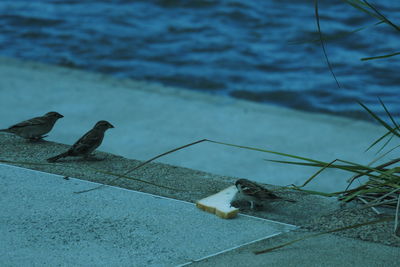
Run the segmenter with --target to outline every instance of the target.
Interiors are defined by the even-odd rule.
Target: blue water
[[[32,60],[110,74],[116,76],[161,83],[189,89],[198,90],[311,111],[319,111],[361,118],[367,117],[356,101],[360,101],[382,114],[377,100],[378,96],[386,103],[393,114],[400,115],[399,71],[400,67],[400,56],[372,61],[359,61],[363,57],[376,56],[400,51],[400,32],[386,25],[373,26],[377,20],[355,9],[339,0],[320,1],[321,26],[324,35],[332,39],[327,41],[327,52],[342,88],[338,88],[328,69],[320,44],[316,42],[301,42],[317,39],[313,0],[186,0],[155,0],[151,1],[105,0],[0,0],[0,55]],[[388,18],[399,24],[400,1],[386,0],[371,0]],[[371,26],[364,30],[338,39],[338,35],[365,26]]]

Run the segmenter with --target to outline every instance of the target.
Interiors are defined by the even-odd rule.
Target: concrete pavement
[[[302,112],[139,82],[114,79],[103,75],[11,59],[0,59],[0,128],[52,110],[62,113],[66,117],[59,121],[47,140],[71,144],[100,119],[107,119],[117,127],[108,132],[103,144],[95,154],[104,161],[86,161],[78,159],[68,159],[55,164],[47,164],[45,158],[67,149],[66,145],[50,142],[32,143],[8,134],[0,134],[0,160],[53,174],[39,173],[3,166],[1,171],[2,247],[8,248],[0,254],[5,259],[4,266],[17,266],[21,263],[45,265],[132,265],[132,258],[143,258],[150,265],[179,265],[192,261],[192,265],[217,266],[273,266],[279,264],[290,266],[353,266],[357,265],[378,266],[396,266],[400,253],[400,241],[392,236],[393,223],[389,222],[307,240],[268,254],[254,256],[252,252],[322,230],[321,222],[327,229],[377,219],[376,215],[369,210],[358,210],[357,205],[341,206],[336,200],[289,191],[279,193],[298,202],[288,204],[272,203],[260,211],[242,211],[260,218],[301,226],[302,229],[265,239],[277,232],[262,232],[280,224],[247,217],[226,221],[195,209],[192,205],[181,201],[193,202],[216,192],[230,185],[239,177],[277,185],[293,183],[301,184],[314,170],[286,165],[266,163],[263,158],[274,158],[270,155],[209,144],[203,144],[167,156],[157,161],[172,164],[152,163],[130,174],[131,179],[116,179],[111,173],[122,174],[141,162],[131,158],[142,160],[195,140],[206,138],[301,155],[329,161],[337,157],[366,164],[375,154],[362,152],[374,139],[382,134],[382,129],[373,124],[320,114]],[[329,171],[309,188],[331,191],[342,190],[348,176],[336,171]],[[116,186],[179,200],[175,201],[109,187],[79,195],[70,193],[75,190],[93,188],[90,184],[75,179],[63,180],[63,175]],[[191,249],[179,247],[168,234],[174,232],[188,237]],[[184,217],[199,218],[189,222],[200,230],[196,232],[187,224],[181,230],[181,214],[176,214],[177,210],[191,211]],[[214,247],[206,244],[212,237],[223,241]],[[133,179],[138,179],[170,188],[143,183]],[[245,231],[254,224],[257,233]],[[223,237],[229,235],[228,243],[237,242],[229,247]],[[148,250],[155,250],[154,257],[149,256]],[[77,263],[70,257],[75,257],[81,261]],[[114,152],[116,156],[100,151]],[[198,170],[183,168],[177,166],[191,167]],[[156,224],[161,215],[164,220]],[[200,259],[214,253],[213,257]],[[238,237],[238,229],[244,233]],[[228,250],[236,245],[241,247]],[[255,240],[259,241],[242,246]]]
[[[396,266],[400,253],[400,241],[390,246],[379,243],[384,240],[374,242],[334,235],[326,235],[307,239],[267,254],[256,255],[252,253],[315,233],[304,229],[295,230],[291,225],[255,217],[242,215],[234,219],[226,220],[197,209],[193,203],[125,189],[117,187],[105,187],[99,190],[81,194],[73,194],[77,191],[93,188],[97,184],[74,178],[64,179],[63,175],[57,175],[6,165],[0,165],[0,245],[2,249],[0,253],[0,262],[2,266],[190,266],[380,266]],[[322,198],[312,198],[311,203],[306,196],[297,198],[298,202],[294,208],[300,213],[290,212],[285,215],[284,210],[292,211],[290,206],[280,203],[263,211],[254,212],[254,215],[269,217],[274,214],[280,214],[282,220],[296,222],[302,225],[320,216],[342,210],[342,208]],[[192,171],[192,186],[200,188],[205,183],[204,178],[195,177],[197,172]],[[362,236],[364,232],[377,232],[376,226],[369,229],[363,229],[352,235],[356,237]],[[225,177],[208,177],[212,180],[215,178],[224,181]],[[310,212],[310,204],[319,208]],[[374,219],[358,217],[357,221]],[[353,212],[350,217],[357,217]]]
[[[366,164],[376,157],[375,151],[363,152],[373,141],[385,132],[382,128],[371,123],[327,115],[302,112],[274,106],[255,103],[230,98],[129,80],[116,79],[103,75],[36,63],[0,58],[0,128],[9,126],[17,122],[54,110],[64,115],[47,139],[53,141],[68,144],[73,143],[99,120],[106,119],[117,127],[108,132],[100,150],[139,160],[145,160],[169,150],[191,142],[205,138],[225,142],[261,148],[328,161],[338,158]],[[233,177],[241,177],[275,185],[301,184],[317,170],[314,169],[269,163],[263,160],[277,157],[268,154],[244,150],[208,143],[202,143],[159,159],[158,161],[175,165]],[[334,170],[327,170],[321,175],[317,183],[311,183],[309,188],[326,191],[339,191],[344,189],[349,174]]]
[[[24,169],[14,166],[0,165],[0,227],[1,245],[0,260],[3,266],[89,266],[153,266],[157,265],[175,266],[206,257],[294,229],[291,225],[273,222],[268,220],[242,215],[233,220],[224,220],[199,210],[191,203],[115,187],[109,187],[86,194],[77,195],[73,193],[95,185],[94,183],[72,178],[65,180],[62,176]]]

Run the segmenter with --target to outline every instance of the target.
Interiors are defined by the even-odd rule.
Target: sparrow
[[[0,132],[4,132],[11,133],[26,139],[38,141],[46,137],[45,133],[46,134],[51,131],[57,120],[64,117],[64,116],[56,112],[47,112],[44,116],[32,118],[33,119],[26,120],[11,126],[6,129],[1,129]]]
[[[278,196],[269,190],[258,184],[249,180],[245,179],[240,179],[235,182],[236,189],[237,187],[239,198],[245,201],[250,202],[251,206],[251,209],[253,209],[255,205],[262,205],[263,201],[269,201],[282,200],[292,202],[297,202],[290,199],[286,199]],[[231,203],[231,205],[239,200],[235,199]]]
[[[101,120],[96,123],[94,127],[73,144],[70,149],[65,152],[55,156],[47,159],[48,162],[54,162],[62,158],[71,156],[73,157],[78,156],[82,156],[85,158],[89,157],[94,150],[101,145],[104,137],[105,131],[111,128],[115,127],[107,121]]]

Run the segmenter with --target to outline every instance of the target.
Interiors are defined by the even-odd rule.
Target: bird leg
[[[96,154],[91,153],[93,154],[85,155],[83,158],[83,159],[91,161],[102,161],[106,159],[107,158],[99,158],[94,155]]]
[[[49,135],[45,135],[41,136],[29,138],[29,141],[35,141],[33,142],[43,141],[43,138],[47,137]]]

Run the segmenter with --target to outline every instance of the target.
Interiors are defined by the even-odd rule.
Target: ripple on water
[[[357,105],[358,100],[376,107],[378,95],[389,105],[396,116],[400,114],[399,80],[398,71],[400,64],[399,57],[375,61],[360,61],[361,58],[386,54],[398,51],[399,33],[387,25],[375,25],[376,20],[340,1],[326,1],[320,4],[320,20],[328,54],[338,79],[343,88],[338,89],[327,67],[318,38],[312,2],[304,0],[268,0],[264,1],[248,0],[219,1],[213,0],[192,1],[172,0],[133,1],[127,0],[107,1],[43,0],[39,1],[23,0],[1,0],[0,5],[0,27],[2,34],[0,38],[0,55],[45,62],[106,73],[119,77],[158,82],[179,87],[206,91],[255,101],[275,104],[303,110],[328,112],[338,114],[358,114],[362,109]],[[375,4],[388,18],[396,19],[400,8],[400,1],[381,0]],[[365,26],[369,27],[351,34],[347,34]]]

